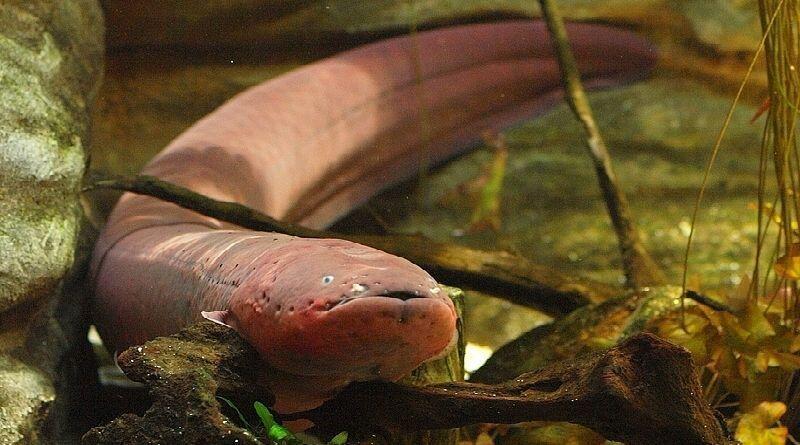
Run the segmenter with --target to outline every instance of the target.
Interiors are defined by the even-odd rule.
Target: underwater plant
[[[695,225],[710,171],[718,155],[734,109],[762,50],[765,54],[770,93],[754,119],[766,114],[759,156],[757,207],[757,236],[754,262],[750,276],[744,276],[738,290],[723,296],[729,306],[726,311],[715,311],[701,305],[685,306],[680,314],[671,313],[652,321],[649,330],[690,350],[701,372],[706,399],[716,408],[725,411],[736,426],[735,437],[745,444],[782,444],[789,440],[795,443],[800,419],[800,326],[800,230],[800,199],[798,195],[800,180],[800,159],[797,142],[796,127],[800,102],[800,83],[795,66],[800,52],[800,4],[793,0],[758,0],[763,37],[717,138],[695,206],[684,262],[683,288],[686,289],[689,253]]]
[[[265,437],[269,445],[307,445],[287,428],[277,421],[269,410],[263,403],[257,401],[253,403],[253,408],[261,422],[263,427]],[[216,397],[224,402],[237,413],[239,419],[246,428],[253,434],[259,436],[260,430],[249,423],[239,408],[230,400],[219,396]],[[344,445],[347,443],[348,433],[344,431],[337,434],[327,442],[327,445]]]

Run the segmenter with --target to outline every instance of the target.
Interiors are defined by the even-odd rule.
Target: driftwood
[[[530,420],[556,420],[573,422],[589,427],[610,439],[624,441],[630,445],[691,444],[713,445],[734,443],[725,436],[712,411],[704,401],[689,353],[684,349],[649,334],[640,334],[605,352],[568,362],[558,363],[498,385],[453,383],[416,387],[396,383],[376,382],[353,384],[322,407],[295,417],[311,419],[325,430],[338,431],[345,429],[355,435],[365,432],[383,432],[390,436],[403,432],[460,427],[475,423],[513,423]],[[128,414],[103,427],[92,429],[84,438],[84,444],[213,443],[257,443],[253,437],[227,420],[221,413],[215,393],[235,398],[243,408],[253,400],[269,401],[271,396],[258,386],[258,374],[268,370],[251,347],[231,329],[204,321],[173,336],[156,339],[140,347],[130,348],[119,356],[119,364],[129,377],[149,385],[155,403],[142,418]]]
[[[416,387],[404,386],[387,382],[372,382],[353,384],[335,398],[317,409],[297,416],[313,419],[318,425],[329,425],[354,431],[381,429],[387,431],[450,428],[477,423],[515,423],[533,420],[567,421],[589,427],[608,439],[622,441],[630,445],[687,445],[734,444],[723,431],[713,412],[701,396],[702,392],[688,351],[651,334],[638,334],[606,352],[567,362],[558,363],[498,385],[455,383]]]
[[[440,281],[455,286],[475,290],[522,305],[535,308],[554,316],[564,315],[585,304],[601,302],[618,292],[613,288],[596,282],[574,278],[549,268],[535,264],[524,258],[504,251],[486,251],[445,243],[437,242],[419,235],[394,235],[384,236],[343,234],[314,230],[277,220],[241,204],[215,200],[182,187],[151,176],[139,176],[131,178],[95,178],[83,190],[106,189],[116,189],[149,196],[163,200],[214,218],[252,230],[271,231],[312,238],[329,237],[346,239],[367,245],[404,257],[429,271]]]

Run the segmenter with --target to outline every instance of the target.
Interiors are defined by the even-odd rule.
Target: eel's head
[[[342,240],[297,238],[269,253],[257,267],[257,276],[243,283],[232,297],[226,323],[237,329],[259,352],[269,365],[282,372],[319,381],[327,377],[341,385],[350,381],[375,379],[396,380],[406,375],[421,363],[445,354],[456,341],[456,312],[448,296],[430,275],[409,261],[373,248]]]

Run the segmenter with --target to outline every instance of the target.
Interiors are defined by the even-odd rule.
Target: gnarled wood
[[[419,388],[384,382],[373,382],[353,384],[337,397],[315,410],[300,415],[319,423],[355,431],[367,429],[382,429],[387,431],[449,428],[477,423],[515,423],[533,420],[565,421],[584,425],[612,440],[622,441],[630,445],[717,445],[735,443],[725,435],[712,410],[701,396],[702,392],[688,351],[651,334],[638,334],[606,352],[566,362],[558,363],[498,385],[463,383],[440,384]]]

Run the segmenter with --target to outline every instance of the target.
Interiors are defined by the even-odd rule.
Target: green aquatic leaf
[[[286,428],[276,422],[272,414],[263,403],[256,401],[254,404],[254,408],[266,430],[268,439],[281,444],[293,445],[295,444],[302,445],[302,443]]]
[[[335,436],[330,440],[328,444],[331,445],[345,445],[347,441],[348,437],[348,433],[345,431],[346,432],[341,432]]]
[[[307,445],[299,439],[289,430],[276,421],[273,415],[263,403],[256,401],[253,406],[266,431],[266,437],[270,444],[275,445]],[[254,427],[247,421],[242,413],[234,403],[228,399],[217,395],[217,398],[223,401],[237,413],[241,422],[245,425],[247,429],[256,434]],[[332,438],[327,445],[345,445],[348,438],[348,432],[341,432]]]
[[[239,418],[248,430],[253,431],[253,428],[245,418],[240,410],[236,407],[234,403],[228,399],[220,396],[215,396],[219,399],[225,402],[229,406],[237,413]]]

